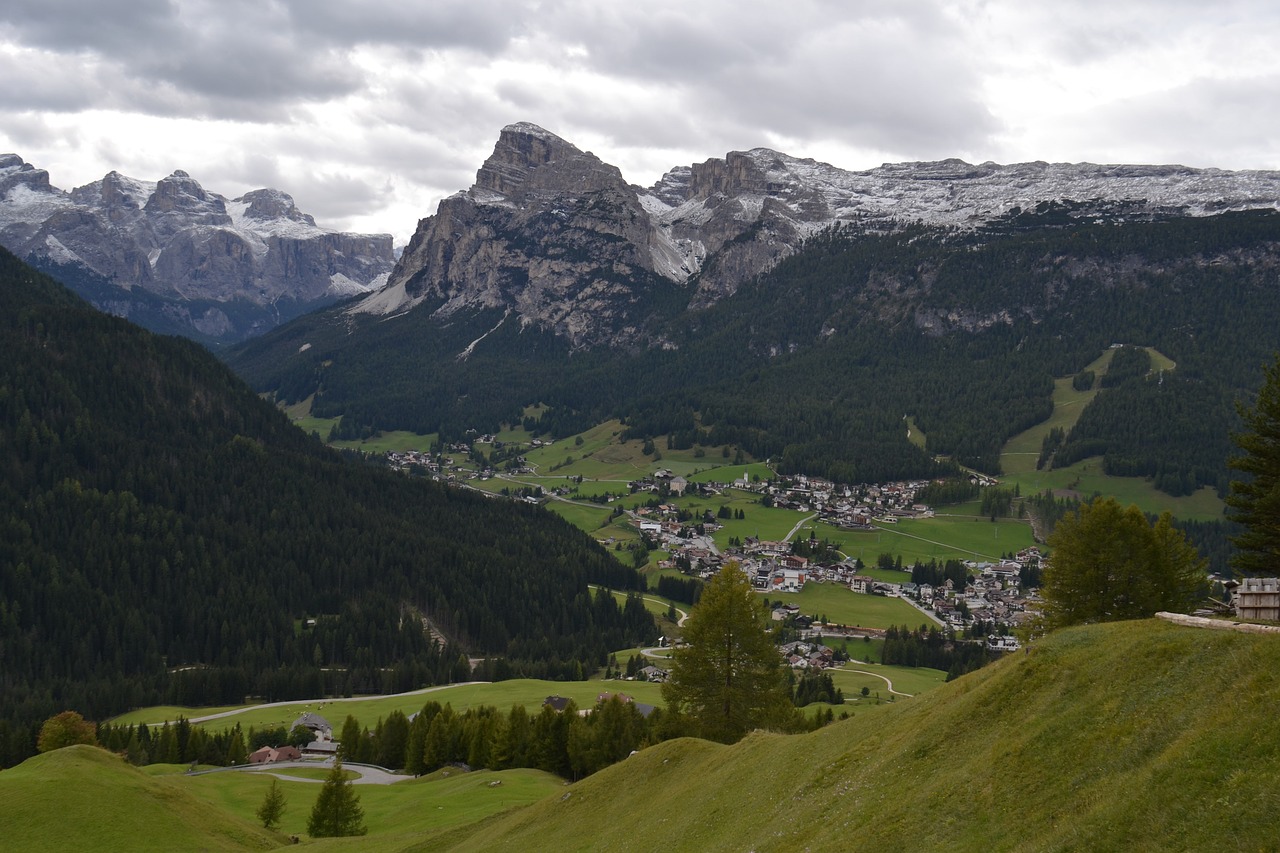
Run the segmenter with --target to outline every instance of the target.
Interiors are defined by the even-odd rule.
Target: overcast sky
[[[1280,3],[1270,0],[962,0],[958,2],[846,0],[428,0],[6,0],[0,22],[0,152],[15,152],[65,190],[96,180],[112,169],[148,181],[185,169],[207,189],[231,197],[265,185],[285,190],[324,227],[392,233],[401,245],[443,197],[470,186],[504,124],[529,120],[618,166],[629,181],[648,186],[668,169],[759,145],[857,170],[894,162],[960,157],[967,160],[1168,163],[1236,169],[1280,169]]]

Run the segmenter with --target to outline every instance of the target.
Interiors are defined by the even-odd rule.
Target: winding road
[[[460,686],[490,683],[483,681],[470,681],[429,687],[397,694],[383,694],[364,696],[306,700],[289,700],[251,705],[244,707],[198,717],[187,718],[189,723],[196,724],[229,717],[266,708],[306,705],[314,702],[324,705],[339,703],[381,700],[420,695]],[[147,725],[158,725],[171,720],[163,720],[154,722],[148,722]]]
[[[913,694],[901,692],[894,689],[892,682],[889,678],[883,675],[865,670],[855,669],[849,669],[843,666],[839,671],[863,674],[883,680],[886,684],[890,693],[900,696],[912,698]]]
[[[319,760],[306,760],[232,766],[190,773],[186,775],[205,775],[211,773],[234,771],[264,773],[286,781],[322,784],[324,779],[303,777],[274,771],[302,768],[306,769],[329,768],[333,766],[334,758]],[[397,774],[377,765],[350,763],[343,763],[343,768],[358,775],[351,780],[352,784],[379,785],[387,785],[414,779],[411,775]]]

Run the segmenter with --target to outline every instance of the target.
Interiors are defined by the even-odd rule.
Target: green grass
[[[194,716],[200,716],[234,710],[249,706],[213,706],[205,708],[196,708],[185,706],[164,705],[166,706],[152,706],[119,715],[108,721],[114,724],[125,725],[135,725],[141,722],[149,723],[155,721],[176,720],[180,717],[185,717],[189,719]]]
[[[1178,518],[1190,520],[1215,520],[1223,518],[1224,504],[1213,489],[1204,487],[1191,495],[1176,498],[1157,490],[1151,482],[1143,478],[1109,476],[1103,473],[1101,457],[1093,457],[1078,462],[1067,468],[1010,476],[1002,480],[1007,485],[1018,484],[1024,496],[1050,489],[1061,495],[1071,494],[1087,500],[1096,493],[1114,497],[1123,505],[1135,504],[1147,512],[1156,513],[1168,511]]]
[[[164,779],[145,775],[113,755],[95,747],[81,746],[56,750],[0,772],[0,844],[6,851],[60,851],[94,853],[98,851],[265,850],[280,846],[286,839],[255,826],[250,815],[230,814]]]
[[[1037,494],[1047,489],[1088,499],[1095,493],[1116,497],[1124,505],[1135,504],[1147,512],[1158,513],[1168,511],[1179,518],[1190,520],[1213,520],[1222,518],[1223,504],[1214,490],[1206,487],[1189,496],[1175,498],[1157,490],[1147,478],[1119,477],[1103,474],[1101,457],[1082,460],[1067,468],[1052,471],[1036,470],[1036,464],[1044,438],[1055,426],[1068,431],[1074,426],[1083,410],[1099,392],[1098,387],[1082,392],[1072,389],[1072,376],[1055,379],[1054,410],[1049,419],[1010,439],[1001,452],[1002,485],[1018,485],[1024,495]],[[1147,347],[1153,371],[1177,369],[1173,361],[1153,348]],[[1104,376],[1115,351],[1109,349],[1086,368]]]
[[[380,433],[365,440],[345,440],[330,442],[332,446],[343,449],[351,449],[371,453],[402,452],[410,450],[429,451],[438,438],[436,434],[422,435],[406,431],[397,430]],[[325,433],[320,434],[325,437]]]
[[[908,417],[905,420],[908,441],[914,445],[922,449],[926,448],[927,444],[927,437],[919,428],[912,419]]]
[[[528,679],[515,679],[501,682],[446,686],[421,694],[369,697],[356,700],[301,701],[278,706],[246,706],[242,713],[198,724],[214,730],[223,730],[239,723],[246,732],[251,725],[259,729],[290,725],[303,713],[309,711],[320,714],[336,728],[340,728],[347,715],[355,716],[362,726],[373,728],[379,718],[384,718],[396,709],[406,714],[418,711],[429,701],[451,704],[457,712],[483,705],[495,706],[504,710],[521,703],[532,713],[536,713],[546,696],[556,694],[573,698],[583,708],[593,706],[598,693],[602,691],[601,682],[563,682]],[[141,709],[116,719],[122,724],[156,723],[182,715],[190,719],[205,716],[205,709],[181,709],[167,706],[159,709]],[[657,705],[663,704],[656,684],[626,682],[621,689],[641,702]]]
[[[648,612],[659,618],[658,624],[660,630],[679,630],[665,620],[669,607],[674,605],[678,612],[688,613],[691,609],[690,605],[667,598],[647,591],[643,596],[643,603]],[[616,590],[611,593],[620,604],[626,603],[627,593]],[[677,571],[676,575],[680,576]]]
[[[362,785],[354,787],[365,815],[368,835],[352,839],[312,840],[308,848],[391,852],[458,828],[531,803],[565,786],[560,778],[535,770],[483,771],[468,773],[448,769],[417,779],[412,779],[389,785]],[[191,796],[236,817],[251,822],[273,778],[263,773],[230,771],[194,777],[174,777],[164,781]],[[287,806],[280,825],[281,835],[306,838],[306,823],[321,787],[313,782],[281,780]]]
[[[779,541],[785,538],[796,525],[811,514],[790,510],[765,507],[759,503],[759,497],[753,493],[730,489],[721,495],[708,497],[694,496],[682,497],[671,501],[682,508],[688,510],[697,518],[709,510],[714,517],[721,506],[728,506],[732,515],[739,509],[745,514],[743,519],[716,519],[724,527],[712,535],[718,547],[727,547],[730,538],[756,536],[769,541]],[[630,500],[634,502],[635,495]]]
[[[769,594],[769,599],[797,605],[803,614],[825,616],[828,622],[853,626],[877,628],[906,625],[914,627],[931,622],[930,618],[901,598],[869,595],[854,592],[844,585],[829,583],[807,583],[799,593]]]
[[[946,683],[947,672],[928,668],[916,668],[876,664],[870,665],[851,662],[840,668],[826,670],[831,674],[834,684],[843,691],[847,705],[861,696],[861,687],[866,686],[869,690],[869,697],[873,702],[877,697],[886,702],[892,694],[889,685],[900,694],[909,694],[914,697],[934,689]],[[894,701],[902,700],[909,697],[898,696]]]
[[[763,463],[754,463],[731,465],[718,465],[713,460],[707,469],[687,477],[691,482],[700,483],[713,482],[730,483],[739,482],[745,472],[750,480],[758,478],[762,481],[768,480],[776,476],[770,467]]]
[[[438,774],[393,785],[357,787],[370,834],[360,838],[308,842],[313,849],[354,851],[535,850],[791,851],[796,850],[1271,850],[1276,848],[1274,815],[1280,806],[1280,742],[1272,735],[1280,691],[1280,637],[1182,628],[1153,619],[1061,630],[977,672],[942,685],[937,671],[853,665],[832,675],[848,696],[866,683],[872,696],[837,707],[852,717],[807,735],[752,734],[734,747],[685,738],[652,746],[572,786],[532,770]],[[74,746],[0,772],[0,815],[5,850],[260,850],[282,845],[288,834],[302,835],[320,784],[284,780],[287,805],[281,834],[266,833],[249,823],[271,780],[255,773],[147,776],[99,749]],[[853,669],[889,676],[897,690],[918,695],[887,701],[887,685]]]
[[[1274,816],[1280,804],[1280,744],[1271,734],[1280,693],[1280,638],[1188,629],[1146,620],[1075,629],[1039,641],[1031,649],[911,699],[854,708],[852,718],[804,736],[753,735],[732,748],[689,739],[659,744],[532,806],[456,838],[455,850],[538,850],[550,838],[560,850],[769,851],[818,850],[1275,850]]]
[[[1017,519],[999,519],[996,523],[979,516],[951,516],[960,508],[942,507],[937,517],[930,519],[904,519],[893,525],[877,525],[876,529],[868,532],[850,531],[823,524],[816,525],[815,531],[819,539],[832,540],[843,553],[862,560],[864,564],[874,565],[881,553],[901,558],[904,565],[909,566],[918,560],[927,563],[931,560],[942,562],[949,559],[991,561],[999,558],[1002,553],[1015,552],[1035,543],[1030,525]],[[801,535],[807,535],[807,525]]]
[[[611,510],[606,507],[599,507],[567,502],[558,500],[550,500],[544,505],[548,510],[560,516],[579,529],[589,532],[600,530],[610,518]]]

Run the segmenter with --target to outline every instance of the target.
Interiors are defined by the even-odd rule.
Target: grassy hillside
[[[1274,736],[1274,710],[1280,698],[1280,638],[1183,628],[1152,620],[1063,630],[1011,657],[908,701],[854,709],[852,718],[804,736],[753,735],[732,748],[686,738],[657,745],[566,789],[554,781],[484,773],[360,788],[370,831],[366,838],[319,842],[316,849],[385,850],[954,850],[1271,850],[1276,848],[1274,817],[1280,805],[1280,744]],[[0,773],[0,822],[8,850],[264,849],[277,839],[248,825],[266,780],[238,773],[150,778],[96,749],[74,748],[42,756]],[[297,831],[318,785],[288,782],[292,833]]]
[[[1280,745],[1274,736],[1274,709],[1280,697],[1280,638],[1188,629],[1148,620],[1064,630],[1018,654],[904,704],[874,708],[808,736],[788,737],[758,734],[731,748],[690,740],[668,742],[647,751],[457,842],[458,849],[511,850],[548,849],[550,838],[558,850],[786,850],[809,849],[960,850],[1141,850],[1276,849],[1274,815],[1280,805]]]
[[[210,851],[268,850],[283,844],[287,839],[252,824],[252,812],[239,816],[195,797],[161,779],[152,778],[113,755],[95,747],[78,746],[47,753],[0,772],[0,824],[1,846],[10,851],[147,851],[203,850]]]

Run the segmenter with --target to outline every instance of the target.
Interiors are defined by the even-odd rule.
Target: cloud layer
[[[1065,0],[1054,4],[969,0],[902,3],[796,0],[788,4],[638,0],[624,4],[563,0],[436,0],[430,3],[254,0],[10,0],[0,29],[0,148],[18,153],[64,187],[83,184],[113,169],[150,181],[184,168],[210,189],[230,195],[268,184],[286,190],[325,226],[394,233],[402,243],[442,197],[469,186],[502,125],[531,120],[616,164],[631,181],[648,184],[667,168],[762,145],[856,169],[891,161],[930,159],[1172,162],[1229,168],[1277,168],[1280,14],[1267,1],[1223,2]]]

